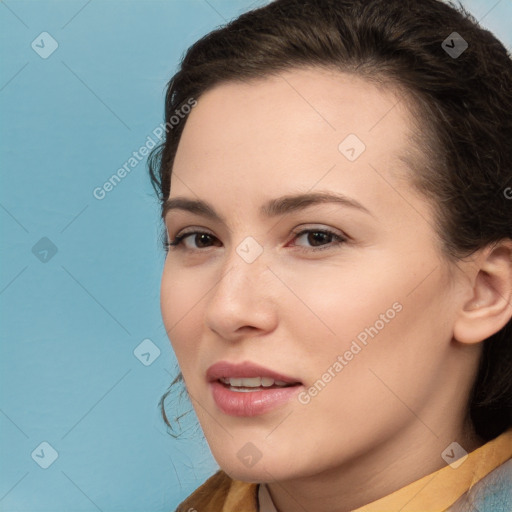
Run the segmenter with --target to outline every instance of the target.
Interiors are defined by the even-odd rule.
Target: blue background
[[[0,511],[38,512],[109,511],[170,511],[218,469],[192,413],[184,419],[185,437],[177,441],[168,435],[157,404],[178,370],[160,315],[159,290],[164,254],[160,247],[159,206],[149,181],[145,159],[139,162],[100,200],[92,192],[103,184],[139,150],[162,122],[165,86],[187,47],[208,31],[254,6],[264,5],[268,0],[9,1],[0,4],[0,36],[2,60],[0,83],[2,185],[0,195],[2,254],[0,277],[1,334],[0,429]],[[509,48],[512,44],[512,3],[508,0],[463,2],[483,25],[493,31]],[[59,45],[47,59],[37,54],[52,49],[50,36],[37,37],[46,31]],[[52,462],[53,449],[59,456],[46,470],[41,467]],[[183,411],[192,409],[185,401]]]

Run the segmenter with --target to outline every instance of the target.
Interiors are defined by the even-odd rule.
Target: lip
[[[242,417],[250,417],[263,414],[287,403],[305,387],[297,378],[282,374],[251,362],[245,362],[236,364],[225,361],[220,361],[209,367],[207,373],[210,391],[217,406],[222,412],[228,415]],[[254,391],[233,391],[226,385],[220,382],[219,378],[249,378],[251,377],[267,377],[282,381],[292,385],[285,387],[271,387]]]
[[[213,381],[209,383],[210,391],[217,406],[222,412],[230,416],[245,417],[251,417],[263,414],[280,406],[284,405],[291,400],[305,387],[301,384],[293,385],[288,387],[270,388],[257,391],[242,392],[236,391],[231,391],[229,387],[219,381]]]
[[[210,382],[216,381],[222,378],[240,378],[263,377],[267,377],[282,381],[291,384],[301,384],[300,380],[296,378],[279,373],[252,362],[235,363],[231,363],[227,361],[220,361],[209,367],[206,373],[207,379]]]

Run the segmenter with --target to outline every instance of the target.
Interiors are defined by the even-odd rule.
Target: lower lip
[[[262,389],[257,391],[242,392],[232,391],[227,387],[218,381],[212,381],[210,385],[214,400],[220,410],[226,414],[233,416],[242,416],[249,417],[262,414],[286,403],[299,393],[303,386],[299,385],[277,388]]]

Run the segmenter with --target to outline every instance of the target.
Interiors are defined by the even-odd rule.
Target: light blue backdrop
[[[160,317],[159,302],[160,274],[164,258],[159,245],[159,206],[150,186],[145,159],[127,164],[129,171],[111,191],[94,193],[145,144],[162,121],[164,89],[185,49],[203,34],[253,6],[262,5],[269,0],[7,1],[0,4],[0,35],[2,58],[0,85],[2,182],[0,197],[0,218],[2,234],[2,261],[0,274],[1,334],[0,430],[1,434],[0,511],[36,512],[113,511],[170,511],[218,468],[191,414],[189,435],[179,442],[168,435],[157,405],[176,371],[175,360]],[[509,47],[512,43],[512,2],[477,0],[463,3]]]

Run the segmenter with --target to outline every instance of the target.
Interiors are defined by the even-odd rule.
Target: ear
[[[470,279],[465,281],[466,297],[461,305],[454,326],[454,338],[461,343],[471,344],[480,342],[491,336],[503,328],[512,319],[512,239],[505,239],[481,250],[476,258],[470,265],[471,270],[467,272],[466,277],[470,276]]]

